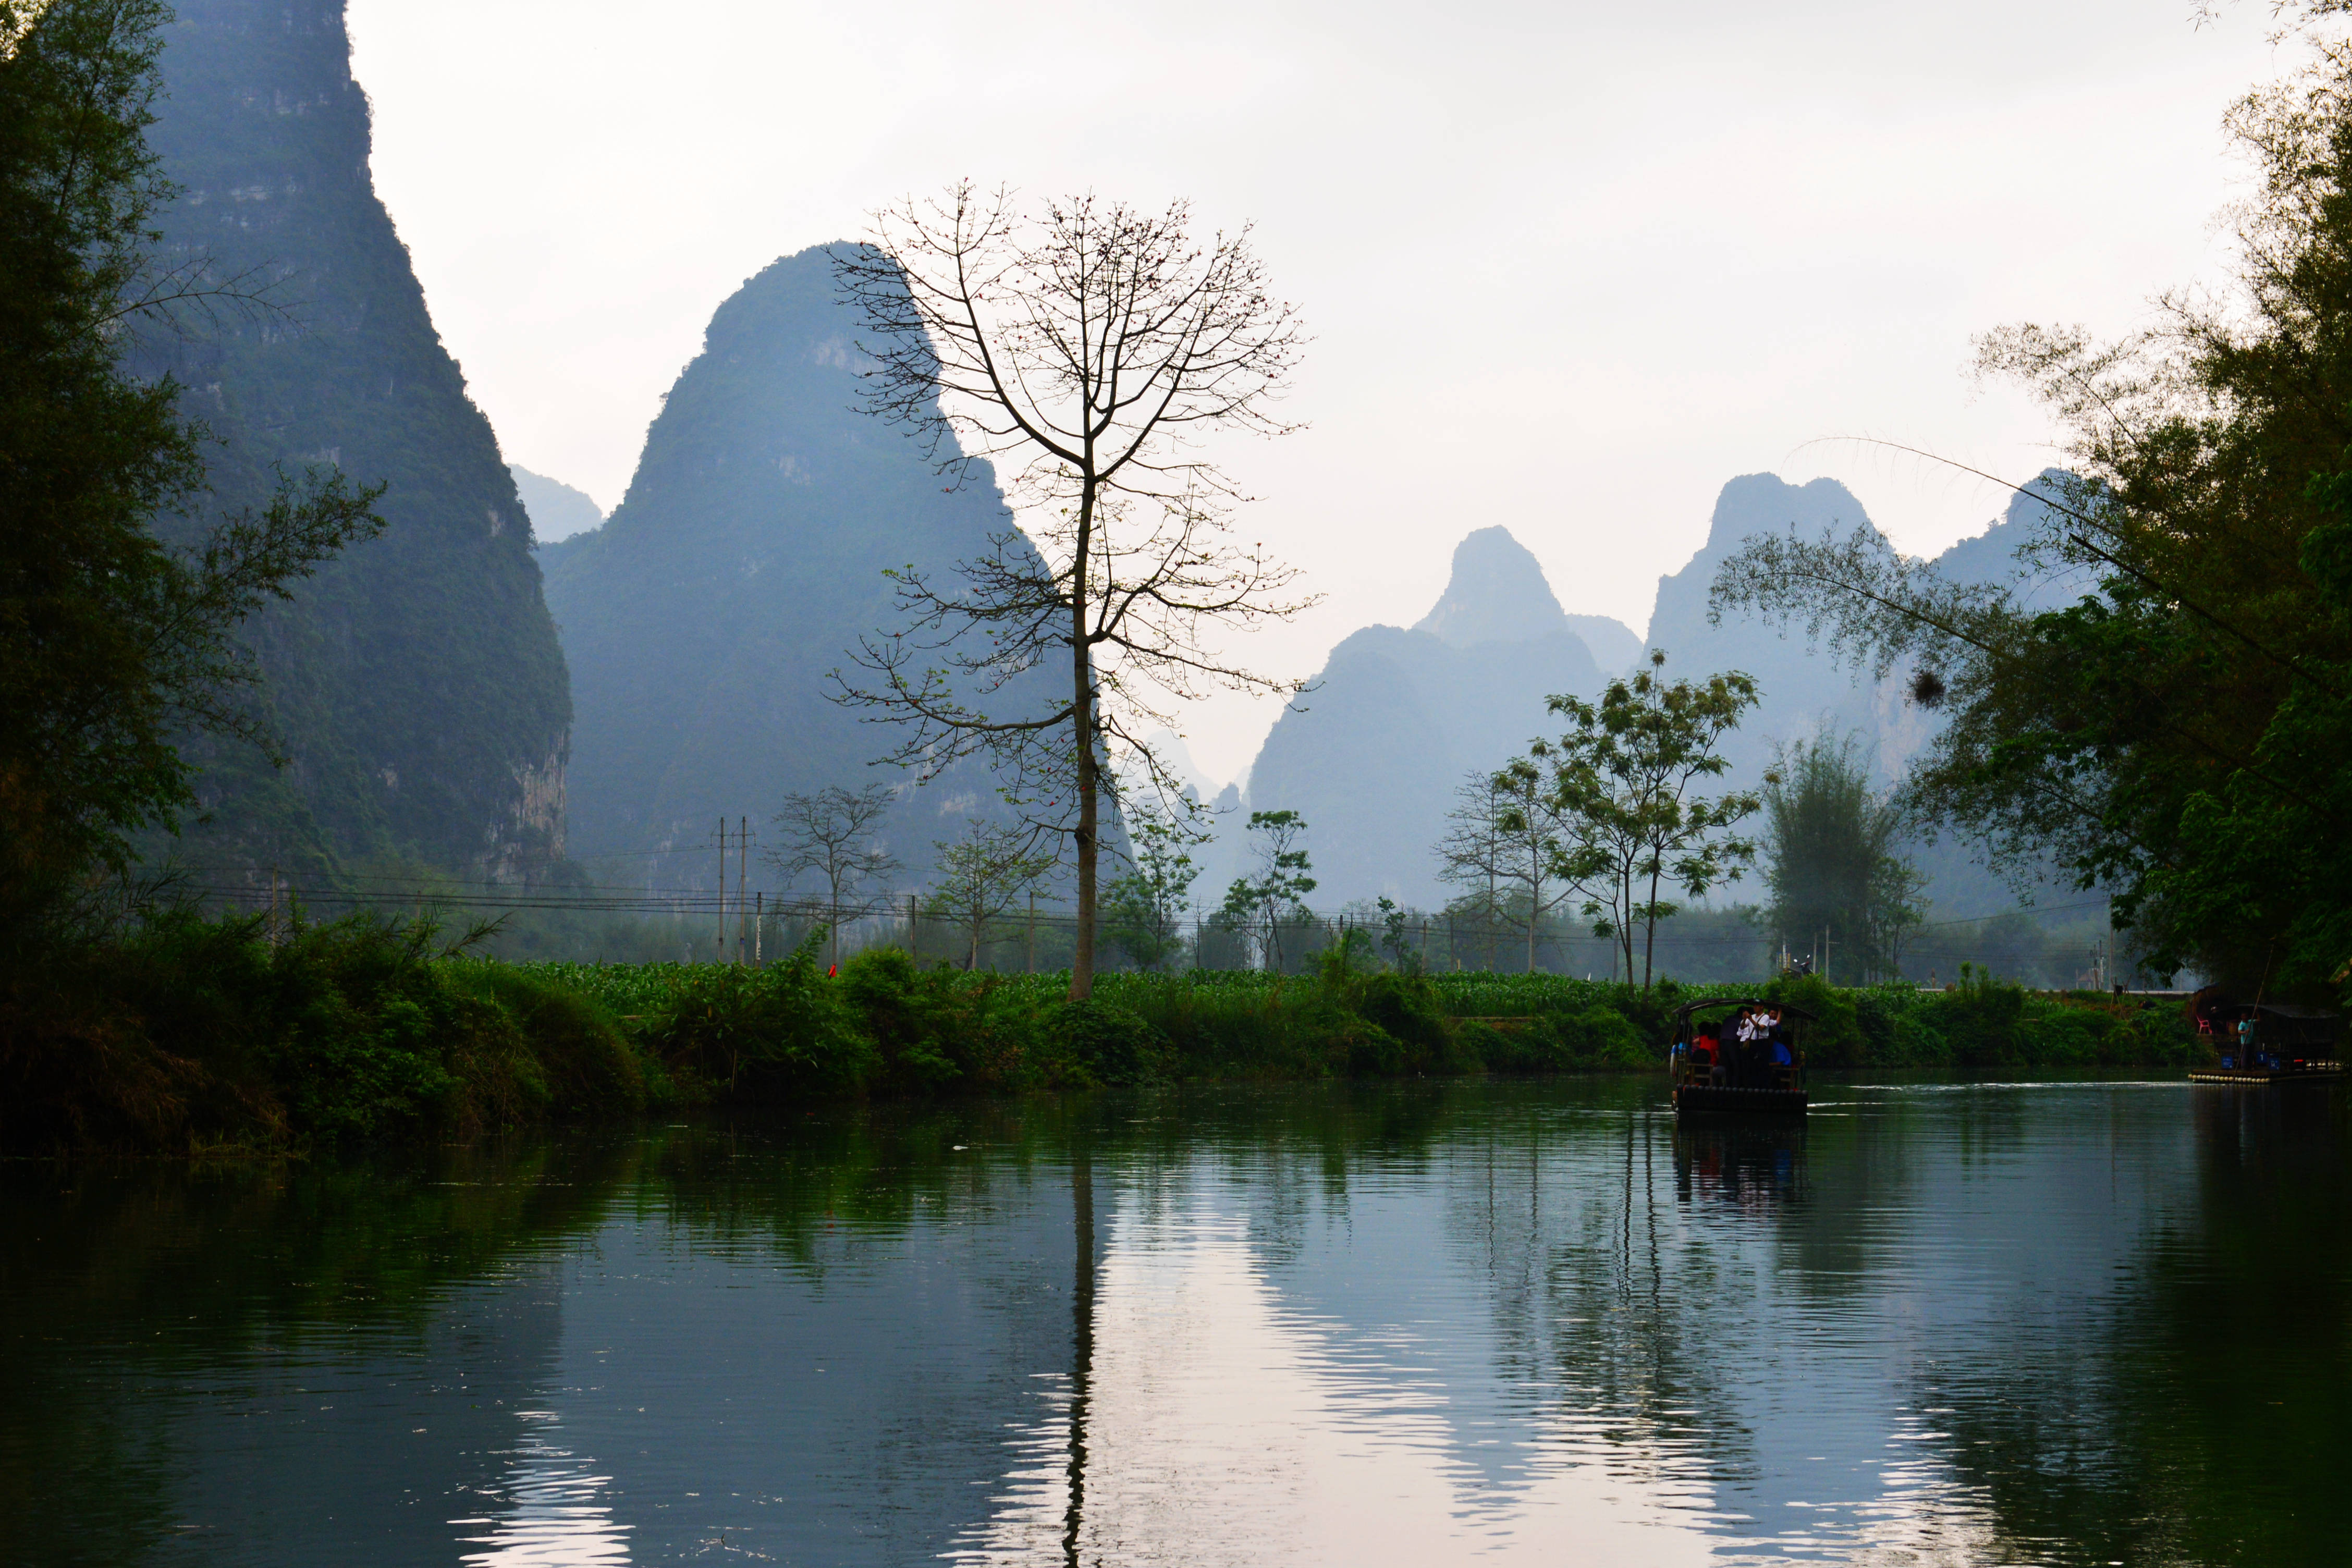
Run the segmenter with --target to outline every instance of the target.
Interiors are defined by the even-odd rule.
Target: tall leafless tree
[[[878,212],[867,243],[835,253],[836,279],[863,316],[866,410],[919,438],[941,473],[958,483],[993,463],[1020,521],[944,582],[910,568],[894,574],[904,626],[861,640],[858,678],[839,679],[836,698],[906,728],[888,759],[929,776],[975,752],[997,765],[1002,791],[1034,828],[1067,836],[1075,851],[1077,910],[1070,996],[1087,997],[1093,977],[1102,806],[1121,786],[1107,764],[1116,748],[1167,802],[1180,791],[1146,737],[1175,723],[1175,707],[1215,689],[1296,696],[1303,683],[1248,671],[1216,646],[1222,635],[1295,614],[1314,601],[1293,592],[1294,572],[1232,535],[1231,509],[1246,497],[1202,448],[1211,432],[1286,433],[1276,409],[1305,342],[1294,307],[1273,298],[1246,230],[1196,243],[1186,203],[1152,214],[1084,195],[1024,212],[1005,192],[984,195],[964,182],[936,199]],[[1069,678],[1048,687],[1021,677],[1058,665]]]
[[[825,885],[828,909],[828,935],[835,964],[840,960],[839,929],[843,921],[871,913],[879,883],[902,867],[881,844],[877,831],[895,798],[887,785],[870,784],[857,790],[830,785],[813,794],[789,793],[773,820],[784,837],[780,847],[764,852],[763,858],[790,883],[813,871]]]

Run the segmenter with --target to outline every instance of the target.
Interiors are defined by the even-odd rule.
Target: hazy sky
[[[1823,437],[1862,434],[1910,442],[2023,479],[2044,465],[2053,429],[2032,403],[1968,377],[1971,334],[2019,318],[2128,329],[2160,288],[2212,275],[2227,251],[2213,216],[2247,177],[2218,126],[2230,100],[2300,58],[2267,44],[2268,5],[2242,5],[2200,30],[2186,0],[1677,5],[1301,4],[879,5],[574,0],[352,0],[356,73],[374,101],[376,183],[413,254],[436,320],[512,460],[617,502],[650,419],[719,301],[775,256],[860,231],[872,206],[964,175],[1042,195],[1085,188],[1145,205],[1189,195],[1206,226],[1253,222],[1280,290],[1301,305],[1316,339],[1288,409],[1309,431],[1227,454],[1259,497],[1244,525],[1305,569],[1327,603],[1253,647],[1262,667],[1307,674],[1348,630],[1425,614],[1464,532],[1499,521],[1538,553],[1565,605],[1645,626],[1657,577],[1688,560],[1725,479],[1752,470],[1842,479],[1903,548],[1927,553],[1980,528],[2006,500],[1986,486]],[[1236,703],[1202,711],[1189,736],[1203,768],[1223,779],[1246,765],[1273,712]]]

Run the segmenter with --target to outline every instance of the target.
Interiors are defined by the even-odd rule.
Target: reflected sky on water
[[[717,1562],[818,1563],[2250,1563],[2352,1561],[2352,1534],[2330,1510],[2352,1378],[2352,1254],[2339,1099],[2149,1083],[1827,1086],[1805,1127],[1677,1130],[1649,1080],[1243,1089],[688,1127],[351,1167],[8,1173],[0,1268],[0,1563],[561,1564]]]

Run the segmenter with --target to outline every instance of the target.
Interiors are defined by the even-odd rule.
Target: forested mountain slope
[[[603,527],[541,550],[579,710],[572,779],[571,843],[602,880],[638,874],[661,886],[699,886],[710,874],[705,855],[682,853],[710,841],[719,817],[764,823],[785,792],[908,781],[904,773],[867,766],[896,737],[827,699],[832,670],[851,674],[858,639],[899,624],[886,569],[912,564],[947,577],[1012,520],[985,469],[950,492],[914,441],[856,410],[856,321],[838,304],[827,255],[814,247],[770,265],[717,309],[701,353],[682,371],[652,426],[627,494]],[[998,809],[986,771],[970,766],[908,797],[888,834],[891,847],[915,874],[967,814]],[[640,869],[623,870],[625,858],[643,854]]]
[[[355,548],[252,626],[269,703],[293,763],[276,772],[251,747],[204,745],[201,796],[211,820],[191,829],[182,857],[205,867],[279,866],[313,879],[394,860],[515,878],[562,855],[570,706],[565,671],[530,547],[530,528],[491,430],[436,332],[405,251],[371,184],[368,101],[352,76],[341,4],[285,7],[255,0],[183,0],[163,58],[169,95],[152,136],[182,195],[163,215],[166,261],[202,264],[205,279],[264,289],[262,303],[184,307],[180,334],[151,332],[132,354],[141,371],[170,374],[186,387],[182,405],[217,438],[209,467],[215,509],[229,511],[266,501],[278,469],[331,464],[359,483],[383,483],[383,536]]]

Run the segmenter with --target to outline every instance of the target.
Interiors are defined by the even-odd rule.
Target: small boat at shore
[[[1801,1027],[1813,1019],[1801,1008],[1749,997],[1714,997],[1686,1004],[1675,1011],[1670,1068],[1676,1117],[1734,1115],[1804,1116],[1810,1106]]]
[[[2327,1010],[2273,1002],[2236,1003],[2212,986],[2193,994],[2189,1010],[2200,1039],[2211,1043],[2219,1058],[2217,1066],[2193,1068],[2189,1075],[2192,1082],[2246,1085],[2326,1083],[2340,1080],[2344,1071],[2336,1052],[2343,1031],[2343,1016]]]

